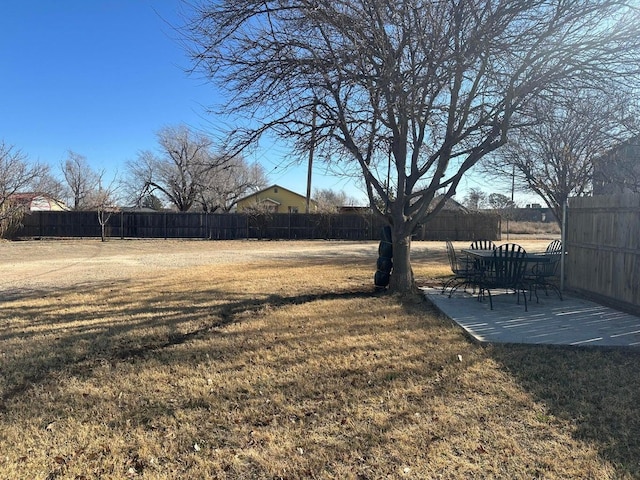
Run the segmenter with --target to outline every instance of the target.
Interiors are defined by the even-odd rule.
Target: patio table
[[[469,257],[471,257],[481,266],[479,270],[490,268],[494,255],[494,249],[462,249],[461,252]],[[547,264],[557,259],[545,252],[530,252],[532,253],[527,253],[522,257],[522,261],[526,264],[525,275],[529,274],[536,264]]]
[[[525,271],[531,269],[533,265],[551,262],[551,257],[540,253],[526,253],[518,246],[514,244],[505,245],[495,249],[462,249],[462,253],[475,263],[478,274],[474,282],[479,287],[478,300],[483,297],[484,292],[488,293],[491,309],[493,309],[491,298],[491,288],[501,287],[513,290],[518,294],[518,304],[519,302],[519,293],[523,292],[526,312],[527,308],[526,293],[527,285],[525,280]],[[521,249],[516,253],[511,251],[514,249]],[[494,266],[494,262],[500,263]],[[503,251],[502,247],[508,249]],[[512,266],[507,265],[512,262]]]
[[[484,262],[491,261],[493,258],[495,250],[491,249],[482,250],[470,249],[462,249],[461,252],[469,256]],[[523,258],[524,263],[547,263],[551,261],[552,257],[543,253],[526,253]]]

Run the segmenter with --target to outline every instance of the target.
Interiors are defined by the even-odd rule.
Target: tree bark
[[[410,260],[411,235],[393,233],[393,269],[390,282],[389,290],[394,293],[414,293],[417,289],[414,278]]]

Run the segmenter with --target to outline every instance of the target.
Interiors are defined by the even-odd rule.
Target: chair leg
[[[452,295],[459,287],[467,284],[467,280],[463,280],[463,281],[455,283],[450,289],[448,297],[451,298]]]
[[[537,288],[538,286],[544,289],[545,295],[549,296],[548,292],[548,288],[550,288],[559,296],[560,300],[563,300],[562,294],[560,290],[555,284],[550,282],[546,282],[545,280],[542,280],[537,282],[533,285],[536,287],[535,291],[537,299],[538,299]]]
[[[562,302],[563,299],[562,294],[560,290],[556,285],[552,283],[550,283],[546,284],[555,292],[556,292]],[[546,291],[546,288],[545,289]]]
[[[441,294],[445,294],[447,288],[449,288],[449,299],[453,292],[458,288],[463,285],[468,284],[468,279],[460,277],[454,277],[445,283],[442,289]]]
[[[562,293],[558,287],[554,286],[555,289],[561,301],[563,301],[563,298]]]
[[[452,278],[451,278],[445,282],[442,288],[441,294],[445,294],[447,288],[452,287],[454,284],[459,278],[455,276]]]
[[[444,295],[444,292],[446,292],[448,287],[454,279],[452,278],[448,280],[447,280],[442,287],[442,292],[441,290],[440,295]]]

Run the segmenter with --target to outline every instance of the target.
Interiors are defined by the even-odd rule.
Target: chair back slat
[[[494,282],[497,286],[511,287],[520,283],[524,274],[526,266],[524,259],[526,255],[525,249],[517,244],[509,243],[498,246],[494,251],[494,260],[492,265]]]
[[[563,252],[562,243],[560,240],[554,240],[548,245],[546,249],[545,256],[550,258],[549,261],[538,265],[537,275],[547,277],[555,276]]]
[[[485,239],[479,239],[474,241],[473,241],[470,246],[471,249],[476,250],[494,250],[496,247],[493,241]]]
[[[446,246],[448,258],[450,264],[451,270],[455,273],[458,268],[458,265],[455,250],[453,246],[451,241],[447,240],[446,242]]]
[[[554,240],[547,246],[546,251],[547,254],[553,254],[558,253],[559,255],[562,251],[562,242],[559,240]]]

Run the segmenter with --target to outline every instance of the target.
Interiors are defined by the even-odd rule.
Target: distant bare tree
[[[25,190],[32,190],[40,178],[48,173],[48,166],[37,163],[30,163],[27,157],[23,152],[12,145],[8,145],[4,141],[0,141],[0,237],[5,237],[18,227],[25,212],[24,206],[14,200],[14,195]]]
[[[196,199],[196,203],[206,212],[214,212],[218,211],[228,213],[236,204],[238,200],[267,186],[267,179],[263,168],[259,163],[248,164],[243,157],[237,156],[230,159],[222,165],[210,170],[206,175],[200,192]]]
[[[507,145],[492,156],[486,157],[483,164],[485,174],[497,178],[508,178],[512,176],[519,187],[539,195],[553,212],[558,223],[561,223],[563,206],[569,197],[581,196],[591,194],[595,162],[623,140],[638,132],[633,120],[639,112],[632,112],[630,106],[634,103],[629,95],[624,95],[612,86],[605,83],[602,89],[588,89],[567,91],[563,96],[557,95],[551,98],[541,97],[532,102],[527,113],[528,124],[513,132]]]
[[[86,157],[72,151],[68,151],[67,158],[61,168],[70,201],[67,205],[74,210],[84,210],[93,208],[96,204],[94,197],[98,192],[104,172],[96,172],[89,164]]]
[[[360,170],[372,207],[392,228],[394,268],[389,289],[400,293],[415,291],[410,261],[411,236],[417,225],[434,216],[455,193],[462,178],[481,158],[506,144],[509,131],[520,124],[520,116],[535,98],[543,95],[551,97],[569,88],[584,88],[605,78],[622,82],[637,74],[640,58],[640,14],[635,0],[566,1],[562,0],[394,0],[204,0],[185,4],[193,13],[185,28],[195,69],[230,92],[229,101],[222,112],[247,121],[231,133],[230,142],[238,150],[258,140],[267,130],[295,144],[299,155],[316,148],[326,159],[349,161]]]
[[[249,228],[255,228],[258,239],[262,239],[266,234],[268,228],[272,223],[274,214],[274,210],[272,205],[266,202],[258,202],[247,206],[241,212],[248,217]]]
[[[488,203],[491,208],[498,211],[503,211],[503,210],[516,208],[516,203],[507,196],[503,194],[497,193],[493,193],[488,196]]]
[[[138,199],[148,194],[160,193],[180,211],[188,211],[198,201],[210,178],[212,171],[223,167],[228,163],[228,159],[222,155],[213,152],[213,140],[204,135],[193,132],[185,126],[166,127],[158,131],[159,155],[147,150],[139,153],[137,161],[128,163],[129,175],[129,181],[138,187]]]
[[[96,209],[98,222],[101,228],[101,241],[106,242],[106,226],[113,214],[118,213],[120,209],[117,204],[117,199],[118,183],[116,179],[107,187],[103,187],[102,183],[99,184],[98,189],[93,198],[92,208]]]
[[[49,166],[46,166],[44,172],[36,178],[33,184],[32,189],[33,192],[43,194],[52,199],[58,202],[62,205],[65,204],[65,184],[53,175]]]
[[[481,190],[476,188],[471,188],[466,195],[463,200],[463,205],[470,210],[476,211],[487,206],[487,194]]]
[[[331,189],[318,189],[314,191],[312,198],[318,206],[318,211],[322,213],[337,213],[342,206],[353,205],[357,202],[343,191],[335,191]]]

